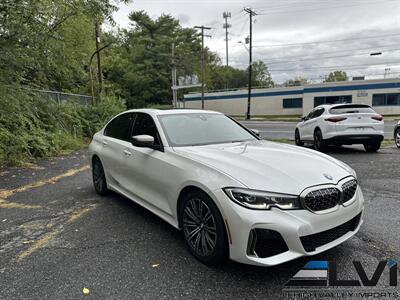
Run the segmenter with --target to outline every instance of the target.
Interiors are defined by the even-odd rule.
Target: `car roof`
[[[340,107],[344,107],[348,106],[353,107],[351,106],[364,107],[372,107],[369,105],[360,103],[338,103],[334,104],[326,104],[320,105],[314,108],[324,108],[328,109],[340,106]]]
[[[166,110],[150,109],[132,109],[124,112],[140,112],[147,113],[151,115],[162,115],[183,114],[200,114],[198,113],[205,114],[222,114],[222,113],[214,111],[209,110],[193,109],[170,109]]]

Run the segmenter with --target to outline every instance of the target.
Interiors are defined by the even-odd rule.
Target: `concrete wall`
[[[376,80],[354,81],[316,84],[312,85],[284,88],[256,89],[252,90],[251,111],[251,116],[274,115],[306,115],[314,106],[314,97],[323,96],[337,96],[352,95],[352,103],[364,103],[372,106],[372,99],[373,94],[392,93],[400,93],[400,79],[390,79],[388,80]],[[219,111],[231,115],[245,115],[247,108],[247,90],[236,90],[234,91],[214,92],[205,94],[205,109]],[[185,95],[185,108],[201,108],[200,93]],[[282,100],[288,98],[303,98],[303,108],[295,108],[283,109]],[[377,112],[385,115],[400,114],[400,105],[394,106],[373,106]]]

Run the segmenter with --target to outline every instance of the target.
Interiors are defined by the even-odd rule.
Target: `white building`
[[[338,82],[334,82],[301,86],[277,88],[255,89],[252,90],[251,104],[251,116],[282,115],[304,115],[309,112],[312,108],[321,104],[330,103],[362,103],[370,105],[379,113],[385,115],[396,115],[400,114],[400,79],[388,79],[386,80],[369,80]],[[247,110],[247,104],[248,92],[245,88],[237,90],[205,93],[205,109],[218,111],[235,116],[244,116]],[[191,93],[184,95],[185,108],[201,108],[201,93]]]

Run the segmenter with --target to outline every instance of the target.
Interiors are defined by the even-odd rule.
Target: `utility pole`
[[[246,120],[249,120],[251,116],[250,117],[251,101],[251,91],[252,71],[252,30],[253,16],[257,15],[256,14],[251,8],[245,8],[244,11],[249,14],[250,23],[249,34],[249,73],[248,92],[248,100],[247,107]]]
[[[97,21],[95,21],[95,32],[96,44],[97,62],[98,75],[99,87],[99,95],[101,94],[103,87],[103,82],[101,66],[100,50],[99,47],[100,41],[99,26]]]
[[[223,27],[225,30],[225,35],[226,35],[225,39],[226,43],[226,66],[230,65],[229,64],[228,53],[228,45],[229,41],[228,36],[229,35],[228,30],[231,26],[232,25],[228,23],[228,18],[231,18],[231,13],[229,12],[225,12],[223,13],[223,17],[225,20],[225,24],[224,22]]]
[[[208,30],[212,29],[210,27],[200,26],[196,26],[193,28],[201,29],[202,42],[201,59],[201,99],[202,109],[204,109],[204,89],[205,71],[205,62],[204,43],[204,39],[205,35],[204,34],[204,30]]]
[[[177,108],[177,73],[175,59],[175,45],[176,44],[172,43],[172,86],[173,100],[172,102],[173,108]]]

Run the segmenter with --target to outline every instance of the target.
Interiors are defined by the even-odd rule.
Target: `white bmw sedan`
[[[266,266],[272,266],[304,256],[313,255],[339,245],[356,233],[361,225],[364,200],[354,170],[347,165],[327,155],[308,149],[260,140],[254,132],[221,113],[198,110],[155,110],[144,109],[126,111],[113,118],[102,130],[95,134],[89,148],[94,186],[97,193],[104,195],[111,189],[140,204],[183,232],[183,236],[190,252],[199,260],[208,264],[216,264],[228,257],[242,263]]]

